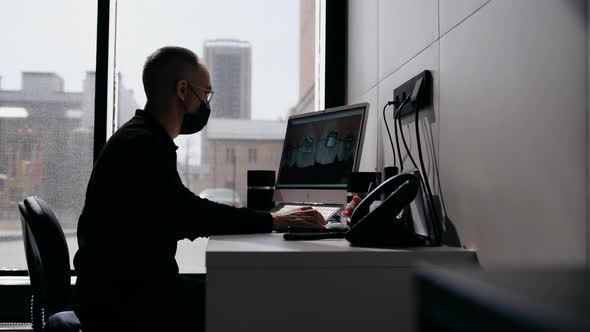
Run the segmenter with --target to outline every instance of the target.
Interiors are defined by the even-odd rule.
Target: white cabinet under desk
[[[445,266],[477,264],[476,251],[467,249],[446,247],[399,249],[378,249],[351,247],[347,241],[339,239],[312,241],[285,241],[280,233],[210,237],[206,254],[207,278],[206,313],[207,332],[252,330],[259,331],[389,331],[413,331],[414,325],[413,267],[421,261]]]

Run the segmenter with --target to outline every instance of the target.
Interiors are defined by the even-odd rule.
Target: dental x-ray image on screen
[[[277,185],[282,187],[333,188],[345,187],[349,176],[356,166],[363,134],[363,126],[365,114],[365,106],[357,108],[334,112],[317,112],[302,117],[290,119],[287,128]]]

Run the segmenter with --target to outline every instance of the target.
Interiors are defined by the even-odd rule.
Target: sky
[[[146,103],[141,80],[142,64],[148,55],[159,47],[170,45],[184,46],[202,56],[204,40],[226,38],[248,41],[252,46],[252,118],[273,120],[286,118],[288,110],[296,104],[298,98],[299,62],[299,0],[294,0],[119,0],[117,10],[117,69],[122,75],[122,84],[127,88],[131,88],[140,108]],[[64,79],[65,91],[81,91],[86,71],[95,71],[97,1],[87,0],[30,0],[5,2],[0,13],[0,43],[2,50],[0,57],[0,88],[15,90],[21,89],[21,71],[55,72]],[[184,136],[176,140],[179,160],[185,160]],[[200,160],[199,151],[191,149],[190,164],[196,164]],[[200,146],[198,134],[190,138],[192,147]]]
[[[117,41],[117,66],[123,77],[123,85],[134,90],[135,98],[141,107],[146,101],[141,82],[141,69],[146,56],[161,46],[174,45],[186,47],[201,55],[204,40],[219,38],[231,38],[249,41],[252,46],[252,117],[256,119],[274,119],[285,117],[287,110],[296,103],[298,95],[299,21],[299,0],[221,0],[209,1],[187,0],[118,0]],[[64,79],[66,91],[80,91],[86,71],[95,70],[96,36],[96,1],[86,0],[32,0],[3,3],[0,13],[0,44],[3,48],[0,60],[1,89],[21,89],[21,71],[42,71],[55,72]]]
[[[36,1],[3,1],[0,13],[0,43],[2,50],[0,57],[0,69],[1,85],[3,89],[21,89],[21,71],[34,71],[57,72],[65,81],[65,89],[71,91],[81,91],[86,71],[95,70],[96,36],[96,4],[92,1],[59,0],[53,1]]]

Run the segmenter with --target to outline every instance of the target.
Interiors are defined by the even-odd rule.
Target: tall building
[[[3,148],[0,152],[0,219],[12,217],[3,215],[3,211],[15,211],[16,202],[30,195],[38,195],[48,202],[63,217],[61,222],[72,223],[61,226],[73,227],[82,208],[86,186],[92,169],[93,157],[94,108],[95,72],[88,71],[84,80],[82,92],[64,92],[64,81],[59,75],[49,72],[23,72],[22,77],[22,88],[18,90],[7,90],[0,88],[0,142]],[[131,92],[120,85],[119,102],[131,106],[136,105]]]
[[[117,106],[117,115],[116,128],[120,127],[134,116],[136,110],[140,107],[135,99],[134,93],[133,89],[129,89],[124,86],[122,74],[118,72],[117,79],[117,96],[116,100]],[[94,96],[96,76],[94,71],[88,71],[83,82],[82,110],[91,110],[94,108],[95,94]],[[94,128],[94,112],[84,112],[81,124],[81,128]]]
[[[251,46],[249,42],[230,39],[217,39],[204,42],[204,55],[205,61],[210,71],[212,84],[215,91],[215,95],[211,107],[215,110],[210,117],[221,118],[251,119],[251,83],[252,79],[251,68]]]
[[[251,119],[251,83],[252,79],[251,68],[251,46],[249,42],[232,39],[216,39],[210,40],[204,42],[204,57],[210,73],[212,84],[215,94],[211,104],[213,111],[210,118],[243,119]],[[201,148],[201,164],[207,164],[208,152],[207,138],[209,125],[202,131]]]
[[[65,92],[63,79],[55,73],[45,72],[22,72],[22,88],[18,90],[8,90],[0,89],[0,139],[3,149],[0,153],[0,171],[6,179],[2,189],[0,206],[10,205],[10,211],[14,211],[15,203],[30,195],[39,195],[59,211],[69,210],[80,204],[79,197],[83,197],[84,192],[72,183],[78,184],[87,182],[92,164],[91,141],[82,140],[75,142],[75,130],[80,127],[85,110],[82,108],[83,92]],[[88,149],[86,154],[78,153],[78,149]],[[81,173],[80,169],[87,169],[88,171]],[[82,175],[86,179],[79,179]]]
[[[296,105],[290,109],[289,114],[292,115],[310,112],[314,110],[315,92],[315,11],[315,0],[300,0],[299,17],[299,99]]]
[[[133,90],[126,88],[123,84],[123,78],[121,73],[118,73],[117,102],[117,128],[120,127],[128,121],[135,115],[135,111],[140,107],[135,99]]]

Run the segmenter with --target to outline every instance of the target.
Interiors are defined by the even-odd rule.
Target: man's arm
[[[243,208],[238,208],[210,201],[199,197],[193,193],[181,183],[178,184],[173,184],[175,195],[179,199],[180,203],[177,207],[179,213],[178,216],[182,222],[183,236],[190,239],[202,236],[229,234],[254,233],[272,232],[273,228],[273,219],[270,213]]]
[[[275,230],[281,232],[287,231],[289,225],[296,225],[302,227],[322,227],[326,222],[319,212],[309,207],[299,209],[283,213],[271,213],[244,208],[237,208],[203,199],[197,196],[181,184],[183,193],[188,208],[183,219],[187,220],[187,227],[192,236],[186,236],[190,239],[201,236],[228,234],[259,233],[268,232]],[[204,221],[205,234],[199,235],[199,230],[196,224]]]
[[[275,214],[244,208],[237,208],[200,198],[183,185],[177,172],[175,156],[162,153],[165,149],[149,135],[136,141],[134,150],[145,167],[141,168],[139,179],[143,179],[138,185],[146,198],[146,202],[164,211],[156,211],[156,215],[166,218],[165,223],[173,227],[178,239],[187,238],[192,240],[198,237],[205,237],[213,235],[272,232],[272,230],[285,231],[289,225],[294,224],[302,226],[319,227],[325,223],[323,217],[315,210],[302,209],[282,214]]]

